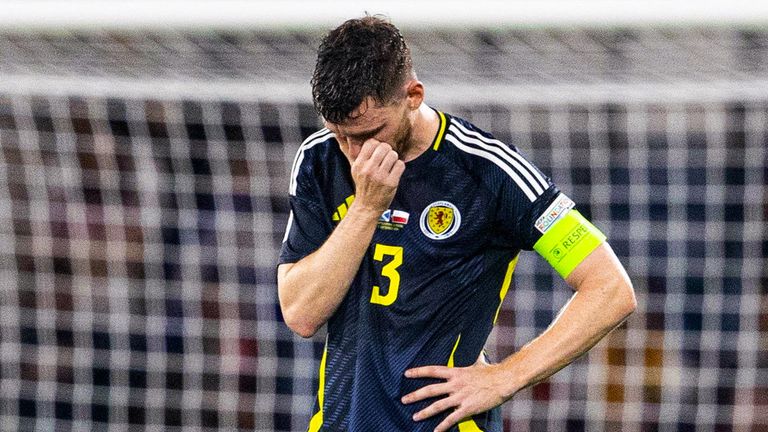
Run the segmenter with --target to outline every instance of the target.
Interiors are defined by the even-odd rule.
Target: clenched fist
[[[367,209],[374,210],[379,213],[386,211],[393,199],[399,183],[400,178],[405,169],[405,163],[399,159],[398,155],[389,144],[373,139],[369,139],[364,143],[360,152],[351,167],[351,172],[355,185],[355,202]]]

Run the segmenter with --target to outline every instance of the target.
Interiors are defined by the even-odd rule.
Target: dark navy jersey
[[[496,319],[500,304],[509,286],[519,250],[530,250],[542,234],[533,225],[560,193],[550,180],[520,155],[516,148],[501,142],[464,120],[438,112],[442,124],[431,148],[407,164],[390,208],[382,215],[370,245],[346,297],[329,320],[327,341],[320,372],[320,387],[310,431],[432,431],[448,412],[414,423],[411,416],[435,400],[403,405],[400,397],[437,380],[404,378],[405,369],[428,365],[469,366],[477,361]],[[291,174],[290,193],[291,212],[280,256],[280,263],[294,263],[318,249],[329,236],[354,200],[354,187],[349,164],[332,133],[325,128],[309,137],[299,148]],[[468,418],[457,431],[502,431],[499,408]]]

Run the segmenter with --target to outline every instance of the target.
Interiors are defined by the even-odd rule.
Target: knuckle
[[[435,411],[443,411],[447,409],[447,408],[451,406],[450,401],[449,403],[448,398],[444,398],[446,399],[440,399],[440,401],[435,405],[439,404],[437,408],[439,408],[439,409]]]
[[[445,399],[442,399],[434,404],[434,413],[437,413],[442,411],[446,409],[450,405],[446,404]]]

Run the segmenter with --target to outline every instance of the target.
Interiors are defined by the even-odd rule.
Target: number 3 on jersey
[[[402,264],[403,256],[403,248],[398,246],[392,246],[380,244],[375,244],[374,259],[377,261],[383,261],[385,256],[392,257],[392,260],[383,266],[381,274],[389,279],[389,287],[386,294],[382,295],[380,286],[374,285],[371,298],[371,303],[387,306],[391,305],[396,300],[398,293],[400,281],[400,276],[396,269]]]

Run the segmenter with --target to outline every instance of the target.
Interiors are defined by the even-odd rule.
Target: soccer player
[[[500,405],[522,389],[544,379],[583,354],[634,310],[636,302],[629,278],[600,231],[574,209],[574,203],[512,146],[504,144],[465,120],[443,113],[425,104],[425,87],[414,74],[409,49],[397,28],[386,20],[369,16],[348,21],[326,35],[319,48],[312,84],[313,100],[327,127],[308,137],[298,150],[290,176],[290,214],[278,265],[279,300],[286,324],[301,337],[312,337],[326,322],[328,333],[319,373],[320,386],[309,431],[501,431]],[[481,353],[511,281],[519,251],[536,249],[576,292],[547,330],[502,362],[489,365]]]

